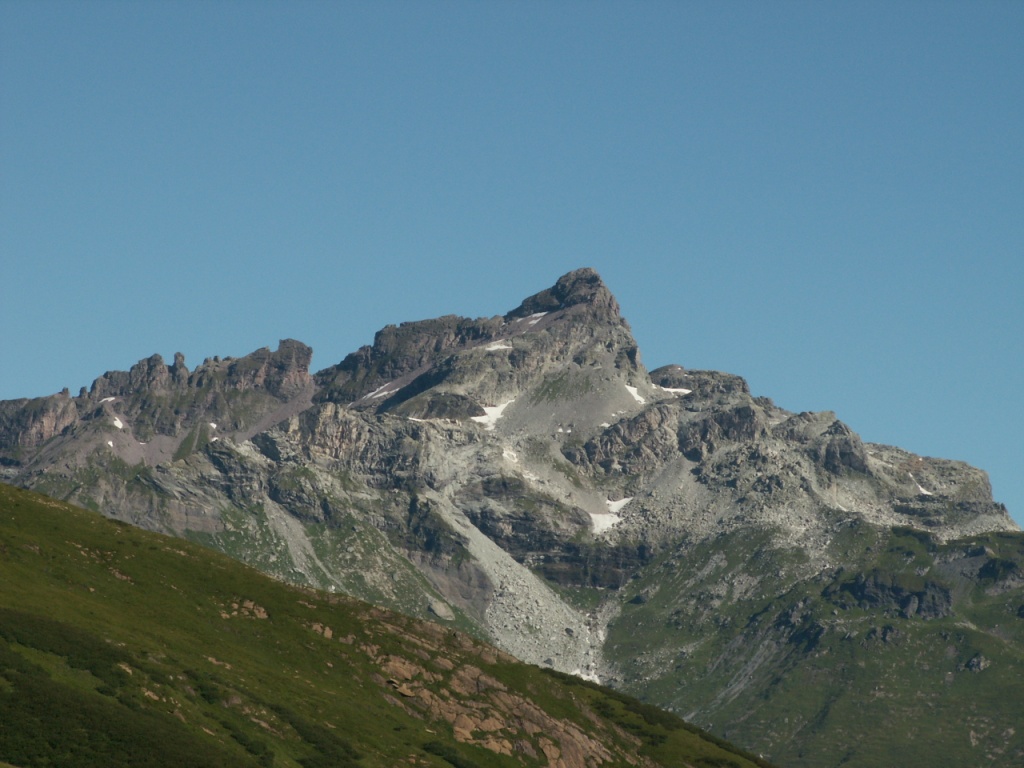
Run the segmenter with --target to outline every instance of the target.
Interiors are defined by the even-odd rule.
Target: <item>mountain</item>
[[[617,766],[770,767],[658,709],[584,681],[531,667],[461,633],[338,596],[282,584],[235,561],[188,542],[132,528],[35,494],[0,484],[0,752],[0,766],[211,766],[389,767],[402,765],[466,768],[554,765],[570,768]]]
[[[336,365],[310,375],[310,348],[290,340],[241,358],[212,358],[190,372],[179,355],[171,366],[155,355],[125,372],[108,372],[79,393],[0,403],[0,461],[4,479],[144,527],[191,538],[287,581],[357,597],[485,638],[519,659],[602,682],[668,709],[784,765],[806,766],[967,765],[1016,765],[1024,757],[1019,680],[1024,678],[1024,536],[992,495],[986,474],[961,462],[918,456],[891,446],[866,443],[832,413],[791,413],[752,393],[738,375],[668,366],[648,372],[615,298],[592,269],[567,274],[505,315],[475,320],[453,316],[391,326]]]

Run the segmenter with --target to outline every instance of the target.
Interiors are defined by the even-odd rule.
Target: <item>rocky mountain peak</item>
[[[543,312],[552,312],[582,305],[590,309],[593,314],[624,322],[621,317],[618,303],[599,275],[594,269],[588,267],[578,269],[563,275],[553,286],[525,299],[520,306],[505,316],[507,320],[520,318]]]
[[[167,389],[171,382],[170,370],[159,353],[142,360],[131,367],[129,371],[108,371],[94,381],[90,389],[90,396],[94,399],[122,396],[144,389],[155,390]]]
[[[227,377],[230,384],[240,389],[250,388],[261,388],[278,397],[287,398],[307,388],[311,382],[309,367],[312,357],[312,349],[301,342],[291,339],[280,340],[277,350],[272,353],[269,348],[261,348],[228,366]]]
[[[594,269],[582,268],[563,275],[554,285],[524,300],[516,309],[503,316],[472,319],[451,315],[387,326],[376,333],[373,343],[350,354],[340,363],[317,373],[318,401],[342,403],[387,410],[441,384],[442,404],[432,395],[407,413],[421,417],[427,413],[460,413],[467,418],[482,414],[479,405],[464,403],[453,410],[452,397],[461,400],[470,388],[486,399],[512,397],[525,386],[525,380],[547,372],[541,369],[564,365],[571,360],[595,362],[590,347],[615,350],[621,361],[616,365],[638,370],[638,353],[627,322],[620,316],[618,303]],[[476,359],[473,351],[496,352],[506,350],[508,365],[493,366],[499,358],[492,354]]]

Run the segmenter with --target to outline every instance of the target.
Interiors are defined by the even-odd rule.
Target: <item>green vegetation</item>
[[[193,453],[202,450],[210,441],[208,425],[202,424],[194,427],[180,443],[173,457],[174,461],[183,460]]]
[[[757,756],[737,749],[728,743],[666,711],[618,692],[612,691],[579,678],[546,669],[545,673],[559,680],[562,684],[580,689],[580,697],[599,714],[638,738],[642,742],[641,754],[668,765],[690,764],[710,768],[739,768],[745,761],[761,768],[770,768],[770,763]],[[723,755],[723,750],[733,753]]]
[[[0,761],[19,766],[217,766],[290,767],[410,765],[459,768],[546,765],[550,755],[576,744],[600,744],[610,766],[628,766],[638,750],[660,765],[752,766],[761,764],[667,716],[619,695],[513,662],[465,635],[351,600],[279,583],[231,559],[194,544],[123,525],[36,494],[0,485],[0,706]]]
[[[237,507],[226,507],[221,510],[221,519],[225,529],[216,533],[189,532],[188,536],[199,543],[222,552],[265,573],[283,579],[301,583],[297,566],[292,558],[284,537],[271,525],[262,505],[242,509]]]
[[[691,549],[685,560],[676,554],[665,555],[646,569],[648,575],[627,585],[622,616],[611,626],[608,648],[625,673],[625,689],[684,714],[693,721],[739,743],[756,744],[774,761],[791,766],[848,766],[1017,765],[1024,761],[1024,736],[1018,727],[1020,682],[1024,677],[1024,579],[1024,535],[991,534],[942,545],[927,533],[905,529],[887,531],[860,524],[840,532],[831,543],[845,569],[813,579],[799,578],[801,557],[773,546],[771,531],[733,533]],[[773,584],[778,591],[751,586]]]

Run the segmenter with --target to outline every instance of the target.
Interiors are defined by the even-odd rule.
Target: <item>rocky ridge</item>
[[[1003,507],[993,501],[985,473],[960,462],[916,456],[894,447],[865,443],[832,413],[790,413],[757,396],[738,375],[668,366],[648,372],[614,298],[593,269],[570,273],[503,316],[473,320],[451,316],[388,327],[338,364],[310,376],[310,349],[293,340],[239,359],[208,360],[190,373],[179,355],[169,367],[157,356],[99,378],[87,393],[0,403],[0,459],[4,478],[154,529],[195,538],[285,579],[350,594],[476,632],[521,659],[615,684],[698,718],[711,717],[771,688],[755,674],[798,662],[802,636],[794,618],[805,615],[808,583],[840,618],[821,620],[837,632],[845,612],[871,610],[924,620],[949,618],[995,554],[957,578],[905,579],[873,559],[895,531],[913,530],[957,563],[958,540],[1018,530]],[[794,598],[765,629],[736,629],[784,593]],[[695,690],[706,669],[683,662],[702,655],[720,674],[717,690]],[[644,639],[630,636],[649,623]]]

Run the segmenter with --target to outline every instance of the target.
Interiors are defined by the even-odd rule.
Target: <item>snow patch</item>
[[[921,495],[930,496],[934,495],[933,493],[923,488],[920,484],[912,474],[908,472],[908,475],[915,484],[918,490]]]
[[[541,318],[545,316],[549,312],[540,312],[531,314],[527,320],[527,324],[534,325],[539,322]]]
[[[603,428],[608,428],[612,425],[610,423],[606,422],[602,422],[599,426]]]
[[[634,497],[628,497],[618,500],[606,500],[606,504],[610,512],[601,514],[589,513],[592,521],[593,532],[597,534],[610,529],[620,522],[622,518],[618,514]]]
[[[662,390],[671,394],[676,394],[681,396],[689,394],[693,391],[692,390],[683,388],[677,388],[661,387],[657,387]]]
[[[625,385],[626,388],[635,400],[643,405],[646,402],[644,398],[638,394],[637,388],[629,385]]]
[[[119,418],[115,417],[113,420],[113,425],[118,429],[123,429],[123,423]]]
[[[109,396],[104,398],[103,398],[98,402],[102,403],[113,402],[117,398],[113,396]]]
[[[621,518],[617,515],[609,513],[605,514],[599,514],[589,513],[591,518],[593,533],[598,534],[610,529],[620,522]]]
[[[218,429],[217,428],[217,424],[213,422],[209,422],[209,427],[214,430]]]
[[[360,399],[375,399],[384,397],[396,392],[401,388],[388,389],[392,384],[392,382],[387,382],[371,392],[365,395]]]
[[[595,673],[591,671],[584,672],[577,668],[571,672],[572,675],[591,682],[599,684],[601,683],[600,677]]]
[[[606,503],[611,513],[616,514],[622,510],[634,497],[627,497],[620,500],[614,501],[610,500],[606,500]]]
[[[506,350],[514,348],[510,345],[502,343],[494,343],[484,348],[487,351],[491,351]]]
[[[483,424],[487,430],[493,430],[497,422],[501,417],[503,412],[507,406],[514,402],[514,398],[497,406],[484,406],[483,409],[486,415],[470,417],[474,421]]]
[[[515,452],[509,449],[503,449],[503,457],[507,460],[513,463],[518,463],[518,458]]]
[[[107,441],[107,445],[112,448],[113,448],[113,442],[111,441]]]

